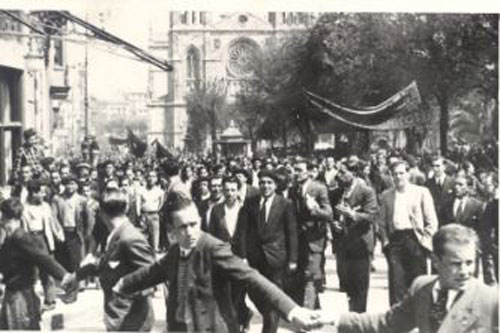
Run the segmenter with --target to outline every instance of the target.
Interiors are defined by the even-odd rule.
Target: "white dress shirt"
[[[271,206],[275,196],[275,194],[274,194],[267,198],[266,202],[265,213],[265,219],[266,223],[267,223]],[[262,210],[262,206],[264,203],[265,198],[263,196],[260,201],[259,208],[259,212],[261,208]]]
[[[229,234],[233,237],[236,227],[238,220],[238,216],[240,209],[241,205],[238,201],[231,207],[230,207],[226,204],[224,205],[225,215],[225,219],[227,227]]]

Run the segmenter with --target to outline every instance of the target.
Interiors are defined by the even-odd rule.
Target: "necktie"
[[[446,304],[447,304],[448,293],[448,289],[443,288],[439,290],[437,299],[431,307],[430,306],[429,317],[431,332],[437,332],[447,314]]]
[[[259,223],[262,227],[265,226],[266,222],[266,205],[268,198],[266,197],[264,197],[264,199],[259,211]]]

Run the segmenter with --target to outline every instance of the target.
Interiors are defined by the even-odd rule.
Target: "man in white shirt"
[[[157,185],[158,181],[157,171],[153,170],[150,170],[147,175],[146,183],[146,187],[139,190],[138,193],[138,197],[136,201],[137,205],[137,215],[146,223],[148,235],[148,240],[155,251],[159,252],[160,228],[160,222],[159,213],[164,201],[164,191]]]
[[[427,272],[427,262],[428,254],[432,252],[432,244],[431,240],[438,227],[438,223],[431,194],[427,188],[409,183],[409,165],[402,160],[391,165],[391,169],[395,184],[395,188],[390,189],[382,193],[380,197],[380,207],[377,219],[379,233],[382,244],[382,248],[387,260],[389,269],[389,296],[391,305],[400,301],[415,278]]]

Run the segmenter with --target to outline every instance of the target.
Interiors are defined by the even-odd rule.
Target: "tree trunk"
[[[440,108],[440,150],[442,155],[446,157],[447,151],[447,137],[449,129],[449,119],[448,98],[448,94],[442,91],[438,97],[438,101]]]

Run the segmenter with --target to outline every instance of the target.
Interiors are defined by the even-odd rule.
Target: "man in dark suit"
[[[434,174],[433,177],[429,178],[426,183],[426,186],[429,190],[432,196],[434,204],[438,219],[439,226],[441,226],[444,221],[445,217],[442,216],[443,210],[443,204],[448,201],[449,201],[451,196],[452,196],[454,183],[452,178],[446,174],[445,169],[444,158],[438,157],[433,159],[432,164]]]
[[[204,232],[208,230],[208,224],[212,208],[216,205],[223,202],[224,198],[222,190],[222,177],[218,176],[212,176],[209,181],[210,196],[208,199],[201,201],[199,205],[197,206],[202,219],[201,224],[201,228]]]
[[[284,317],[306,329],[313,328],[317,322],[311,311],[299,307],[277,287],[231,252],[230,245],[202,231],[200,227],[201,218],[194,204],[181,194],[171,203],[173,230],[178,241],[165,256],[155,263],[121,279],[113,289],[117,293],[133,293],[166,281],[169,288],[169,296],[167,302],[167,326],[168,331],[187,332],[239,332],[238,323],[227,285],[228,281],[240,281],[247,284],[249,291],[263,302],[269,304]]]
[[[297,186],[291,190],[290,197],[295,207],[297,214],[297,219],[299,243],[299,249],[298,268],[299,272],[302,277],[302,287],[299,293],[298,298],[302,300],[302,304],[308,308],[319,308],[319,302],[318,291],[322,276],[321,268],[322,256],[325,247],[326,239],[326,228],[327,224],[332,218],[332,209],[329,200],[326,186],[320,182],[311,180],[307,169],[307,161],[299,157],[294,164]]]
[[[297,268],[298,245],[296,216],[290,202],[279,195],[276,195],[277,177],[274,171],[264,170],[259,173],[260,195],[250,199],[242,209],[240,220],[243,240],[242,249],[242,257],[247,259],[249,264],[280,288],[283,288],[283,280],[286,270],[293,273]],[[263,316],[263,332],[277,332],[279,318],[278,313],[271,308],[268,304],[255,297],[250,293],[251,298]]]
[[[365,312],[366,308],[370,277],[371,261],[374,245],[373,227],[377,210],[377,204],[375,192],[357,177],[359,163],[354,162],[340,167],[337,178],[340,187],[333,191],[332,196],[334,211],[334,220],[333,224],[334,238],[333,245],[335,249],[337,268],[341,288],[347,292],[349,303],[349,311],[360,312]]]
[[[390,304],[393,305],[401,300],[415,278],[428,272],[427,261],[428,255],[432,250],[432,236],[438,228],[438,223],[431,195],[427,188],[409,183],[408,163],[401,161],[390,165],[396,187],[386,191],[380,196],[380,204],[377,222],[382,248],[388,263]]]
[[[443,203],[442,207],[442,211],[440,215],[443,219],[439,222],[443,225],[451,223],[458,223],[472,228],[478,232],[479,227],[479,223],[482,217],[484,205],[482,202],[470,196],[471,187],[473,184],[473,180],[466,176],[457,176],[454,181],[454,190],[453,195],[448,198],[446,202]]]
[[[247,170],[240,168],[242,169],[238,169],[234,170],[233,175],[238,179],[240,184],[239,195],[239,199],[242,204],[244,204],[246,200],[259,195],[259,189],[249,184],[250,178],[251,178],[250,174]]]
[[[154,316],[151,298],[152,290],[147,290],[130,297],[124,297],[113,293],[112,288],[120,278],[154,262],[154,251],[140,231],[132,225],[126,216],[127,199],[125,194],[118,190],[104,191],[100,205],[100,209],[103,220],[110,231],[105,251],[99,259],[94,258],[89,254],[75,274],[70,284],[76,285],[77,281],[97,274],[104,294],[104,323],[108,331],[150,331],[154,322]]]
[[[433,262],[437,270],[438,276],[420,276],[415,280],[404,298],[384,313],[376,314],[365,313],[361,314],[354,313],[336,314],[332,311],[324,312],[323,322],[336,325],[339,333],[354,332],[409,332],[418,327],[418,332],[435,333],[498,332],[498,289],[489,287],[474,278],[473,274],[476,269],[476,259],[479,251],[479,241],[476,233],[470,228],[455,224],[450,224],[441,228],[433,237]]]
[[[242,239],[241,224],[239,219],[241,204],[238,198],[238,193],[239,181],[234,177],[227,177],[223,179],[223,186],[224,202],[215,205],[212,209],[208,225],[208,232],[217,238],[230,244],[233,253],[241,257],[243,252],[242,245]],[[245,302],[246,290],[245,286],[238,281],[231,281],[230,286],[232,300],[238,316],[238,321],[243,330],[248,330],[250,321],[253,314],[251,310],[247,307]]]

